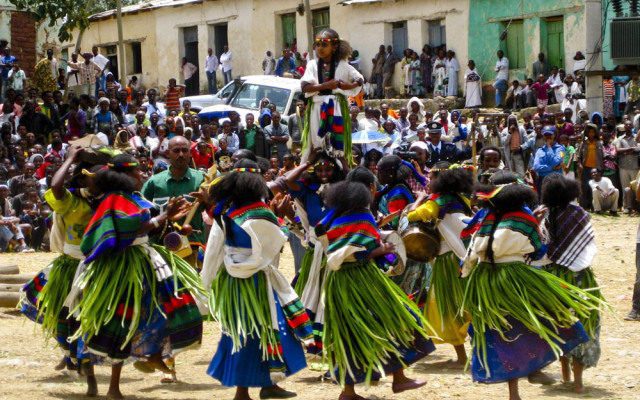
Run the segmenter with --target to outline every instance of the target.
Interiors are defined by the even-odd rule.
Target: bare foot
[[[581,394],[585,393],[585,389],[584,385],[575,383],[577,384],[574,385],[574,391],[579,394]]]
[[[156,354],[149,357],[146,363],[149,366],[164,373],[168,374],[172,374],[175,372],[170,368],[168,367],[162,359],[161,355],[160,354]]]
[[[161,380],[162,385],[163,384],[167,384],[176,383],[178,382],[177,377],[175,371],[167,375],[166,372]]]
[[[107,399],[121,400],[125,398],[119,390],[114,390],[110,389],[106,395]]]

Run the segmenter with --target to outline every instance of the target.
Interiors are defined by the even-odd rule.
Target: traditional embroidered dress
[[[573,285],[585,290],[600,299],[604,299],[601,293],[591,266],[594,257],[597,251],[594,234],[589,215],[586,211],[577,205],[569,204],[566,208],[556,213],[552,212],[545,221],[545,227],[550,236],[547,253],[547,259],[552,263],[545,266],[545,270]],[[599,339],[601,322],[599,309],[593,309],[589,315],[580,319],[585,328],[590,340],[578,346],[568,354],[568,358],[574,358],[586,368],[593,367],[597,365],[601,352]],[[551,232],[554,225],[556,232]],[[551,225],[551,217],[555,220]]]
[[[200,345],[202,336],[202,319],[194,298],[204,294],[196,272],[190,265],[161,246],[148,245],[148,237],[137,235],[143,224],[150,219],[149,209],[153,206],[138,193],[113,192],[104,197],[88,224],[80,247],[85,256],[85,270],[80,273],[65,304],[71,305],[72,312],[77,311],[80,324],[76,337],[86,336],[88,352],[117,361],[127,359],[132,353],[132,342],[136,342],[135,349],[145,349],[146,354],[134,353],[137,357],[145,357],[165,350],[165,355],[173,356],[183,350]],[[139,343],[145,338],[153,342]],[[81,291],[82,299],[76,300]]]
[[[430,264],[407,259],[404,272],[400,275],[391,277],[391,280],[395,282],[406,294],[411,295],[415,302],[419,304],[424,301],[424,295],[428,287],[432,269]],[[385,216],[404,209],[409,204],[413,203],[415,200],[412,193],[408,187],[403,184],[398,184],[390,189],[384,188],[379,195],[378,211]],[[387,226],[380,228],[384,229],[397,230],[398,228],[400,217],[398,216],[391,221]]]
[[[425,310],[425,316],[440,338],[435,340],[436,343],[448,343],[455,346],[464,344],[470,320],[469,315],[460,313],[465,290],[466,280],[460,277],[460,259],[464,257],[466,250],[460,238],[460,234],[465,226],[463,220],[470,212],[470,201],[466,196],[449,194],[432,194],[426,202],[408,214],[408,221],[436,222],[438,231],[440,235],[440,250],[433,263],[433,270]]]
[[[322,326],[322,335],[315,337],[327,363],[337,369],[338,378],[341,384],[367,383],[385,373],[391,373],[422,358],[434,350],[433,342],[428,339],[431,329],[421,316],[418,307],[384,273],[369,257],[370,253],[380,245],[380,235],[374,219],[369,211],[336,216],[331,213],[321,224],[325,233],[321,239],[327,247],[327,274],[322,292],[321,307],[316,316],[317,326]]]
[[[337,157],[344,155],[349,162],[351,158],[351,119],[349,115],[349,106],[347,98],[351,96],[356,96],[363,88],[359,86],[350,90],[337,89],[328,91],[305,93],[306,98],[309,99],[306,110],[304,127],[302,135],[302,152],[301,161],[305,162],[313,148],[322,148]],[[301,83],[307,83],[317,85],[333,79],[349,83],[357,81],[363,81],[362,75],[345,60],[331,64],[328,71],[324,71],[322,60],[309,60],[304,74],[301,79]]]
[[[203,284],[212,291],[210,305],[212,313],[221,324],[223,334],[207,372],[225,386],[258,387],[269,387],[306,367],[306,361],[300,341],[311,343],[312,337],[311,323],[296,293],[274,264],[287,238],[280,228],[277,219],[265,203],[259,202],[238,208],[234,206],[224,212],[221,205],[214,211],[215,219],[207,244],[202,274]]]
[[[69,314],[69,310],[63,303],[70,291],[76,271],[84,256],[80,249],[83,232],[93,212],[88,202],[84,199],[66,190],[63,198],[59,200],[55,198],[52,191],[48,190],[45,194],[44,198],[54,212],[51,234],[51,246],[53,251],[63,253],[22,288],[21,310],[28,318],[41,323],[45,336],[49,337],[53,336],[68,358],[74,361],[85,358],[86,354],[82,352],[82,342],[79,347],[77,340],[70,340],[78,326],[78,322]]]
[[[310,278],[312,282],[311,286],[319,286],[322,273],[326,259],[322,245],[319,243],[315,234],[314,228],[326,215],[328,211],[325,206],[321,196],[324,186],[317,183],[312,183],[301,180],[297,182],[299,190],[290,192],[296,206],[296,214],[299,218],[305,234],[303,240],[303,244],[306,248],[301,264],[299,273],[294,280],[294,287],[296,291],[300,296],[303,303],[308,310],[314,313],[317,306],[318,298],[310,293],[309,290],[305,291]]]
[[[556,360],[559,355],[565,354],[588,340],[584,327],[577,319],[589,315],[593,309],[598,307],[598,298],[544,271],[536,269],[526,264],[525,260],[540,258],[545,250],[542,243],[537,221],[528,208],[499,215],[492,211],[483,211],[484,217],[475,221],[463,270],[463,276],[469,276],[462,308],[471,314],[472,322],[469,330],[472,337],[473,350],[471,364],[473,380],[485,383],[496,383],[527,376]],[[488,251],[491,234],[494,238],[492,244],[493,262]]]

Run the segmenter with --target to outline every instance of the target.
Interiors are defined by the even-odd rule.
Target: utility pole
[[[308,48],[308,57],[313,59],[314,55],[314,51],[313,47],[314,39],[313,25],[311,8],[309,0],[304,0],[304,10],[306,22],[306,28]]]
[[[119,52],[118,61],[118,69],[119,81],[124,82],[125,75],[124,58],[125,56],[123,38],[122,13],[122,0],[116,0],[116,16],[117,22],[118,44],[118,54]]]

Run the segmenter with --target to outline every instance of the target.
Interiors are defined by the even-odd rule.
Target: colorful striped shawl
[[[150,217],[148,209],[152,208],[153,204],[144,199],[140,194],[132,193],[115,192],[106,195],[98,206],[85,231],[81,245],[81,249],[86,257],[85,262],[87,264],[103,255],[121,251],[133,243],[138,236],[138,232],[144,222],[148,221]]]
[[[332,221],[327,233],[327,238],[329,242],[328,254],[347,246],[353,246],[363,248],[362,252],[357,253],[355,257],[363,259],[371,252],[380,245],[380,234],[374,218],[369,212],[358,213],[341,216]]]
[[[454,213],[467,213],[469,209],[468,204],[464,204],[461,202],[467,200],[466,196],[461,194],[457,196],[453,194],[440,194],[437,193],[430,195],[428,201],[434,201],[439,207],[439,213],[438,218],[441,219],[447,214]]]
[[[239,225],[241,225],[248,220],[253,219],[265,219],[279,226],[277,218],[266,203],[262,202],[256,202],[240,208],[233,207],[228,211],[227,216],[232,219]]]
[[[407,205],[415,201],[412,193],[405,185],[399,184],[380,197],[379,206],[379,210],[382,214],[387,215],[391,214],[397,211],[403,210]],[[389,223],[392,229],[396,229],[399,222],[399,217],[397,217]]]
[[[234,247],[251,248],[251,238],[241,227],[246,221],[262,219],[270,222],[280,227],[280,225],[276,216],[266,204],[262,202],[256,202],[240,208],[233,207],[229,209],[224,217],[226,228],[226,241],[227,245]]]
[[[521,210],[505,213],[499,221],[497,229],[505,229],[517,232],[527,237],[535,250],[528,256],[532,260],[536,260],[541,258],[546,253],[546,247],[543,243],[539,229],[538,221],[533,214],[527,207],[523,207]],[[496,213],[490,210],[483,220],[477,232],[478,237],[486,236],[487,237],[491,234],[492,228],[496,220]]]

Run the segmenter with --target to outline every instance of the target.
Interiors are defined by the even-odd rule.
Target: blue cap
[[[545,135],[553,135],[557,132],[556,131],[555,127],[551,126],[545,126],[542,131],[542,134]]]

